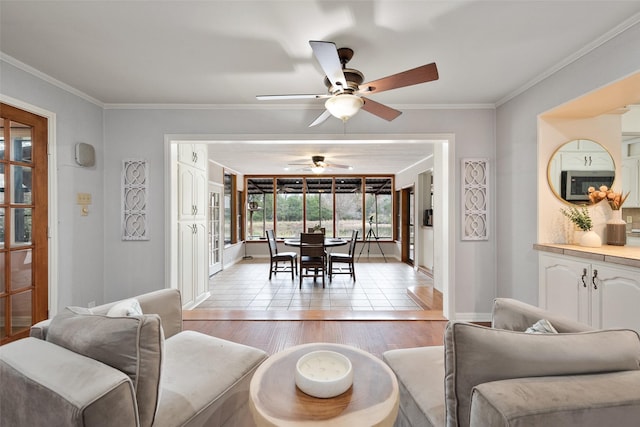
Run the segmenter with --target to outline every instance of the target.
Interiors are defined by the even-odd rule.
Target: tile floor
[[[300,290],[298,276],[292,281],[289,273],[279,273],[269,281],[269,262],[265,259],[256,259],[242,261],[212,276],[209,281],[211,297],[200,304],[197,309],[280,311],[313,310],[393,311],[422,310],[408,295],[407,290],[408,286],[433,285],[432,279],[422,273],[416,272],[406,264],[391,260],[387,263],[374,261],[361,261],[356,263],[356,283],[352,281],[349,275],[335,275],[332,282],[326,281],[326,289],[322,288],[321,278],[314,283],[313,278],[304,278]]]

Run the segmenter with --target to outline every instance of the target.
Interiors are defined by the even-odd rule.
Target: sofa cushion
[[[445,394],[448,426],[469,426],[472,388],[486,382],[513,378],[536,377],[555,375],[574,375],[640,369],[640,338],[634,330],[603,330],[571,334],[527,334],[520,332],[493,329],[461,322],[449,322],[445,331]]]
[[[640,419],[640,370],[575,376],[560,376],[516,379],[490,382],[478,385],[472,390],[471,425],[501,427],[514,426],[541,427],[568,425],[586,427],[599,427],[609,425],[619,427],[637,426]]]
[[[246,406],[249,398],[249,384],[255,370],[267,356],[265,352],[258,349],[191,331],[184,331],[166,340],[165,370],[162,380],[162,392],[155,427],[186,426],[224,426],[228,419],[240,411],[248,411]]]
[[[153,422],[159,398],[160,377],[163,357],[162,353],[164,340],[160,319],[156,314],[127,317],[111,317],[92,314],[85,309],[68,308],[53,318],[47,332],[47,341],[106,364],[121,371],[130,377],[134,386],[141,426],[150,426]]]
[[[444,348],[439,346],[392,350],[383,353],[383,359],[397,376],[399,385],[401,415],[409,425],[427,427],[444,425],[445,419],[444,374]]]

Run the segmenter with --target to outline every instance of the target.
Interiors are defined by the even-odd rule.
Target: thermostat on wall
[[[77,143],[75,146],[75,159],[78,165],[86,167],[94,166],[95,162],[95,151],[93,146],[89,144],[83,143]]]

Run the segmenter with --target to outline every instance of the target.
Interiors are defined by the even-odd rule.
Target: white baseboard
[[[455,313],[455,320],[459,321],[472,322],[492,322],[492,313]]]

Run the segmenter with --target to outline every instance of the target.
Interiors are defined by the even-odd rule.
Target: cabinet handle
[[[584,166],[587,166],[587,157],[585,154],[584,159]]]
[[[585,280],[585,278],[587,275],[587,269],[585,268],[583,268],[583,276],[582,274],[581,278],[583,285],[583,287],[587,287]]]
[[[197,152],[192,152],[192,159],[194,163],[197,163],[198,159],[198,155]]]
[[[593,165],[592,164],[592,159],[590,155],[589,157],[589,166]]]
[[[596,290],[598,289],[596,282],[596,279],[598,274],[598,270],[596,269],[594,269],[593,272],[592,283],[595,291]]]
[[[196,224],[193,224],[192,227],[192,234],[197,234],[198,231],[197,228]]]

